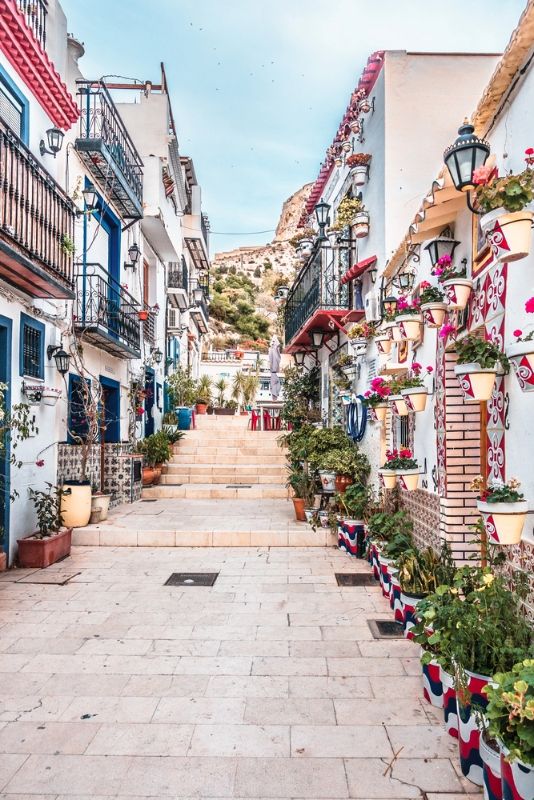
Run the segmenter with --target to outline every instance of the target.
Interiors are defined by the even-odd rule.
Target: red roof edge
[[[368,269],[377,262],[377,256],[375,255],[359,262],[352,266],[342,277],[340,283],[345,284],[358,278]]]

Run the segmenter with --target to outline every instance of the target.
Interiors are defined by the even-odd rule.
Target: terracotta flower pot
[[[452,278],[442,282],[442,286],[446,293],[449,303],[449,308],[460,310],[464,309],[467,305],[472,290],[473,284],[472,280],[457,278]]]
[[[505,545],[516,544],[520,542],[528,510],[528,501],[522,501],[510,503],[490,503],[477,500],[477,507],[484,519],[484,523],[489,540],[494,544]]]
[[[72,527],[67,528],[62,528],[59,533],[53,535],[42,539],[36,539],[31,536],[18,540],[18,560],[21,567],[26,568],[45,568],[70,555],[71,547]]]
[[[336,492],[340,493],[344,493],[349,485],[352,485],[354,482],[352,476],[345,474],[337,474],[335,480],[335,488]]]
[[[142,470],[142,486],[150,486],[154,482],[155,474],[155,469],[153,466],[143,465]]]
[[[410,341],[415,341],[420,339],[423,320],[422,316],[418,314],[417,315],[411,314],[402,314],[397,316],[395,321],[400,331],[402,339]]]
[[[3,551],[0,551],[0,572],[5,571],[7,568],[7,553]]]
[[[389,399],[391,406],[391,410],[394,415],[400,417],[408,415],[409,411],[405,398],[401,395],[391,395]]]
[[[397,475],[399,486],[402,489],[408,491],[413,491],[417,489],[420,472],[419,468],[408,470],[397,470]]]
[[[366,211],[356,213],[352,221],[353,231],[355,238],[364,238],[368,236],[369,232],[369,215]]]
[[[138,317],[140,321],[145,321],[149,318],[148,317],[149,312],[147,311],[141,310],[139,311],[138,312]]]
[[[394,489],[396,485],[397,475],[396,470],[390,470],[383,468],[385,469],[379,469],[378,472],[379,480],[382,487],[386,489]]]
[[[292,497],[294,508],[295,513],[295,517],[297,521],[306,521],[306,516],[304,510],[304,499],[302,498]]]
[[[404,397],[408,410],[415,413],[423,411],[426,407],[428,395],[428,390],[424,387],[414,387],[401,390],[401,395]]]
[[[207,411],[208,404],[204,403],[196,403],[196,413],[200,415],[204,415],[208,412]]]
[[[478,363],[469,363],[455,365],[455,373],[458,378],[466,400],[473,402],[478,402],[490,400],[493,390],[497,372],[497,368],[489,369],[482,369]]]
[[[423,322],[430,328],[440,328],[443,324],[446,314],[450,308],[445,302],[431,302],[421,305],[421,311],[423,315]]]
[[[506,351],[511,363],[520,386],[523,391],[530,391],[534,390],[534,340],[529,341],[517,342],[508,346]]]
[[[156,464],[153,469],[154,469],[154,474],[152,483],[155,485],[159,484],[160,480],[161,480],[162,470],[162,465],[160,464]]]
[[[389,335],[384,334],[376,336],[374,340],[376,344],[379,354],[383,355],[387,355],[390,353],[392,345],[392,341]]]
[[[531,230],[534,217],[534,212],[525,209],[515,212],[507,212],[503,207],[491,211],[481,217],[480,224],[496,260],[501,263],[519,260],[529,255],[531,243]]]

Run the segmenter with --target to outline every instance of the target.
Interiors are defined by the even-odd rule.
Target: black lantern
[[[413,272],[403,272],[398,275],[398,284],[401,289],[405,291],[409,291],[413,288],[415,276]]]
[[[306,356],[306,352],[304,351],[298,351],[294,353],[293,354],[294,362],[297,367],[300,367],[304,365],[305,358]]]
[[[397,298],[393,296],[388,296],[383,299],[382,303],[383,313],[389,316],[394,315],[397,309]]]
[[[82,192],[85,204],[86,211],[92,211],[97,208],[98,202],[98,194],[93,184],[89,184]]]
[[[151,355],[154,362],[154,363],[159,364],[162,362],[163,358],[163,352],[158,348],[152,350]]]
[[[201,286],[196,286],[193,290],[193,297],[194,301],[197,305],[201,303],[204,296],[204,292]]]
[[[53,356],[54,358],[57,370],[63,376],[69,372],[70,362],[71,356],[65,351],[61,345],[49,345],[47,349],[47,356],[49,361]]]
[[[319,329],[310,331],[310,337],[314,348],[320,349],[323,343],[325,336],[325,332]]]
[[[40,142],[40,152],[41,156],[48,154],[53,155],[54,159],[61,149],[64,137],[64,133],[59,129],[54,127],[47,130],[46,133],[48,144],[48,148],[47,148],[43,138]]]
[[[368,271],[371,281],[373,285],[376,283],[378,272],[378,270],[376,266],[375,266],[368,270]]]
[[[135,241],[128,249],[128,253],[130,260],[131,266],[135,267],[139,259],[140,255],[140,249]]]
[[[319,239],[326,239],[325,235],[324,230],[326,226],[329,222],[329,213],[331,206],[322,200],[315,205],[315,213],[317,221],[319,228]]]
[[[424,249],[428,251],[431,261],[433,267],[435,267],[442,256],[449,256],[451,259],[451,263],[456,247],[458,246],[459,242],[450,237],[437,237],[429,242]]]
[[[459,136],[452,145],[444,151],[444,160],[455,186],[458,191],[468,192],[474,189],[473,172],[478,168],[484,165],[490,153],[490,146],[487,141],[479,139],[474,133],[474,127],[466,119],[458,131]]]

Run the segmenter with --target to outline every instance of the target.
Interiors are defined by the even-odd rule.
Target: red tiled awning
[[[345,273],[341,279],[341,284],[345,284],[358,278],[368,269],[378,261],[376,255],[355,264]]]

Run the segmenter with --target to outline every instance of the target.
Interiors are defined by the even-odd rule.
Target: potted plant
[[[371,380],[370,389],[365,392],[363,401],[366,406],[373,411],[377,420],[383,422],[386,417],[388,409],[388,399],[391,394],[391,386],[383,377],[377,377]]]
[[[399,483],[399,487],[405,490],[412,491],[417,488],[420,470],[417,460],[413,456],[412,451],[408,448],[402,447],[387,453],[387,469],[394,471]]]
[[[528,510],[528,502],[518,490],[521,484],[516,478],[509,479],[507,483],[496,482],[486,485],[482,476],[478,476],[471,484],[471,490],[478,492],[477,507],[483,518],[485,527],[488,537],[493,544],[506,545],[516,544],[520,541]]]
[[[336,474],[335,470],[338,450],[346,450],[353,446],[352,440],[348,436],[339,426],[333,428],[317,428],[311,431],[308,442],[308,458],[312,469],[318,471],[324,493],[335,493],[335,482]]]
[[[247,411],[251,409],[255,401],[260,382],[259,373],[257,371],[249,373],[245,376],[242,394],[244,404]]]
[[[393,464],[398,455],[397,450],[391,451],[386,451],[386,461],[382,468],[378,469],[379,480],[382,487],[389,490],[394,489],[397,481],[397,474]]]
[[[346,488],[345,492],[337,495],[336,499],[341,511],[340,525],[345,548],[353,555],[363,556],[364,534],[364,522],[370,499],[370,490],[361,483],[354,483]]]
[[[411,549],[413,545],[412,531],[400,529],[394,531],[392,535],[382,543],[378,557],[380,573],[379,577],[382,590],[382,594],[389,599],[391,594],[393,571],[398,572],[396,565],[396,559],[400,557],[404,552]]]
[[[367,236],[369,232],[369,214],[365,209],[363,202],[357,198],[344,197],[339,204],[337,211],[336,225],[342,228],[348,226],[353,227],[353,233],[356,238],[363,238]]]
[[[367,181],[369,170],[369,165],[372,157],[370,154],[360,153],[352,153],[346,160],[346,164],[350,169],[354,186],[359,187],[364,185]]]
[[[527,658],[513,665],[510,671],[494,674],[490,683],[482,689],[488,700],[484,715],[486,725],[485,734],[497,742],[501,750],[501,758],[500,769],[502,785],[502,796],[509,800],[528,800],[532,795],[534,780],[534,746],[533,727],[534,705],[534,658]]]
[[[163,414],[162,421],[163,428],[168,438],[174,435],[174,433],[179,432],[178,419],[177,415],[175,411],[169,411]],[[179,438],[185,434],[185,432],[180,432],[181,436]]]
[[[30,488],[29,493],[36,512],[38,530],[29,537],[18,540],[18,558],[20,566],[26,568],[44,568],[70,555],[71,547],[72,528],[63,527],[63,522],[61,512],[63,489],[47,482],[48,491],[40,491]]]
[[[352,326],[347,335],[349,342],[349,346],[352,350],[353,356],[359,356],[364,354],[366,350],[368,342],[376,335],[376,326],[373,325],[366,322],[361,322]]]
[[[413,362],[410,370],[406,376],[402,379],[403,388],[399,391],[406,403],[408,410],[412,412],[420,412],[425,409],[428,395],[428,390],[424,383],[424,376],[429,375],[434,371],[431,366],[426,366],[426,375],[422,373],[422,365],[417,362]]]
[[[534,196],[534,172],[531,168],[532,156],[527,151],[527,168],[522,172],[515,175],[511,173],[499,178],[495,170],[488,167],[481,167],[472,174],[476,185],[475,196],[478,206],[485,212],[480,221],[481,227],[497,261],[501,262],[512,262],[526,257],[530,253],[531,233],[534,213],[527,208]]]
[[[534,386],[534,329],[525,335],[522,330],[517,329],[512,333],[517,340],[507,348],[507,355],[514,369],[515,374],[522,390],[527,390]],[[527,313],[534,313],[534,296],[526,300],[525,307]]]
[[[301,260],[305,261],[311,254],[316,237],[315,231],[311,228],[304,228],[299,231],[291,238],[290,243],[295,249],[297,255]]]
[[[296,521],[306,521],[305,508],[312,508],[315,488],[315,482],[306,470],[288,463],[288,476],[286,485],[293,490],[294,495],[292,499],[294,507]]]
[[[334,365],[336,369],[340,369],[347,378],[351,380],[356,376],[358,369],[357,365],[353,356],[346,353],[341,353],[338,358],[337,361]]]
[[[141,309],[137,311],[138,319],[143,322],[148,320],[149,312],[149,311],[145,309]]]
[[[444,322],[445,316],[448,310],[448,305],[444,302],[445,294],[440,288],[432,286],[428,281],[422,281],[419,286],[420,294],[419,293],[420,308],[425,324],[431,328],[440,328]]]
[[[446,293],[450,309],[463,310],[467,305],[473,286],[473,282],[467,278],[465,265],[462,269],[455,268],[452,261],[452,256],[448,254],[444,254],[437,261],[431,272],[432,275],[438,277],[438,280],[442,285]]]
[[[62,396],[62,391],[63,390],[45,386],[41,388],[41,398],[44,405],[51,406],[55,406],[58,400]]]
[[[211,404],[212,397],[211,393],[212,383],[211,377],[203,373],[200,377],[196,385],[196,413],[200,415],[206,414],[208,406]]]
[[[196,382],[191,376],[188,370],[178,367],[167,379],[167,388],[170,406],[178,411],[178,425],[181,430],[189,430],[191,425],[192,415],[192,407],[195,402],[197,394],[197,389]]]
[[[395,322],[398,327],[401,340],[415,341],[421,339],[421,329],[423,320],[419,304],[419,298],[413,298],[411,302],[404,297],[399,297],[397,304],[397,310],[395,318]],[[392,331],[395,339],[395,330]]]
[[[171,444],[164,430],[160,430],[148,437],[153,441],[153,451],[156,473],[156,482],[159,482],[163,466],[170,460],[172,454],[171,451]]]
[[[379,332],[377,334],[374,338],[374,340],[380,355],[387,355],[390,353],[392,345],[392,338],[389,334],[389,330],[385,327]]]
[[[91,503],[91,511],[90,524],[96,524],[107,519],[109,511],[109,507],[111,498],[111,493],[106,492],[99,489],[98,485],[95,482],[92,486]]]
[[[344,492],[348,486],[356,482],[361,483],[366,481],[369,475],[370,469],[370,465],[366,455],[361,452],[352,444],[344,448],[332,451],[328,456],[328,464],[335,472],[335,490],[340,494]]]
[[[396,564],[401,591],[401,600],[403,608],[403,614],[404,634],[406,638],[414,638],[414,633],[412,629],[416,622],[416,609],[420,600],[435,591],[437,582],[436,576],[440,563],[440,556],[431,547],[421,550],[414,546],[410,549],[407,549],[396,558]]]
[[[506,374],[509,370],[509,360],[493,340],[483,339],[471,334],[456,343],[457,363],[455,367],[455,373],[458,378],[466,400],[471,401],[485,401],[490,400],[499,366]]]
[[[408,416],[409,410],[405,397],[402,396],[401,392],[405,385],[406,376],[395,376],[390,383],[391,393],[388,399],[391,412],[397,417]]]

